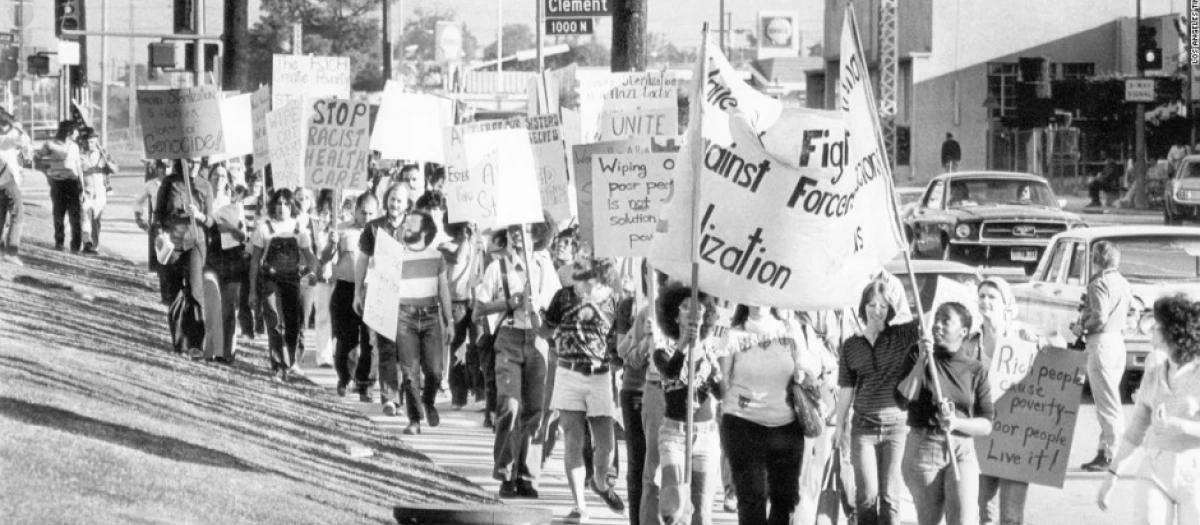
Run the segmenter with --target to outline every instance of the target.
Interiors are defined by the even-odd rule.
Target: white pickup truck
[[[1122,381],[1122,394],[1127,398],[1139,383],[1146,359],[1151,350],[1150,331],[1154,323],[1152,312],[1153,303],[1160,297],[1182,292],[1200,298],[1200,228],[1171,226],[1113,226],[1074,229],[1058,234],[1052,238],[1029,282],[1013,286],[1020,309],[1019,320],[1047,336],[1060,336],[1069,341],[1075,340],[1068,326],[1077,320],[1089,278],[1094,272],[1090,255],[1094,243],[1108,241],[1115,245],[1120,253],[1119,272],[1131,283],[1134,297],[1124,334],[1128,353],[1125,376]]]

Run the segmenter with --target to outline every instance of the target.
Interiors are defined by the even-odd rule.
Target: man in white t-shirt
[[[32,143],[28,135],[14,124],[14,118],[5,110],[0,107],[0,263],[7,262],[18,265],[22,264],[18,256],[23,220],[23,197],[21,189],[23,178],[21,158],[32,158]],[[7,223],[8,229],[4,230]]]

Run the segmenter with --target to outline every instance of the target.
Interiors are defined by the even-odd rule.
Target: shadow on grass
[[[246,472],[263,472],[233,456],[173,438],[153,434],[140,430],[99,420],[55,407],[7,397],[0,397],[0,415],[27,424],[45,427],[101,441],[139,451],[166,459],[222,468],[228,468]]]

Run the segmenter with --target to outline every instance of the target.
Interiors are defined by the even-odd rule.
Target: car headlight
[[[1149,335],[1156,327],[1156,321],[1152,312],[1144,312],[1139,319],[1137,329],[1139,335]]]
[[[1143,334],[1140,331],[1141,319],[1147,311],[1144,302],[1138,297],[1134,297],[1131,302],[1129,315],[1126,318],[1126,323],[1125,332],[1128,334]]]
[[[955,232],[956,236],[960,238],[965,238],[970,236],[972,229],[970,225],[966,224],[961,224],[956,227]]]
[[[1084,222],[1077,222],[1079,223],[1074,223],[1070,225],[1070,229],[1084,228],[1088,228],[1088,224]]]

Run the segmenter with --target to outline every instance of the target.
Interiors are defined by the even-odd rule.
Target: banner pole
[[[704,107],[703,88],[707,76],[708,26],[707,21],[702,28],[702,39],[699,57],[700,63],[700,74],[695,80],[695,89],[690,103],[694,105],[691,112],[696,119],[688,125],[696,130],[689,145],[693,159],[693,173],[694,179],[692,201],[691,254],[691,305],[690,320],[693,324],[701,318],[703,309],[699,303],[699,263],[697,257],[697,237],[699,230],[699,207],[703,160],[703,149],[699,140],[695,140],[702,132]],[[687,397],[686,415],[684,484],[690,484],[692,476],[694,429],[695,382],[694,374],[695,368],[692,352],[697,350],[697,340],[690,340],[685,348]]]

